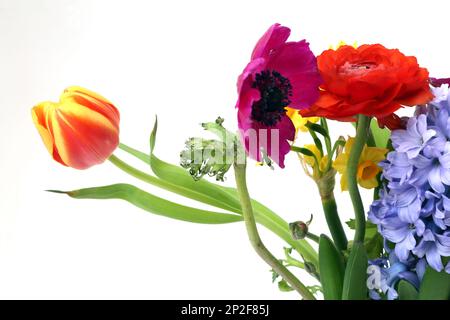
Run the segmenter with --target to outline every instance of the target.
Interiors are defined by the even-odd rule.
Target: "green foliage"
[[[419,294],[419,300],[450,300],[450,275],[445,270],[440,272],[436,271],[430,267],[428,267],[425,273],[420,287]]]
[[[381,148],[385,148],[387,147],[390,136],[391,133],[389,129],[385,128],[383,128],[383,129],[379,127],[376,118],[371,121],[370,127],[371,131],[375,144],[375,146]]]
[[[132,185],[126,184],[115,184],[106,186],[81,189],[67,192],[61,191],[53,191],[51,192],[64,193],[73,198],[80,199],[119,199],[124,200],[146,211],[159,215],[179,220],[198,223],[211,224],[220,224],[241,221],[242,217],[240,215],[223,213],[204,210],[199,209],[178,204],[161,198],[146,192]]]
[[[353,245],[350,253],[345,272],[342,296],[342,300],[366,300],[368,296],[366,280],[367,280],[367,274],[368,258],[363,244],[359,242],[353,243]]]
[[[383,240],[382,236],[378,233],[377,226],[369,221],[366,222],[366,227],[364,245],[367,255],[369,259],[375,259],[380,257],[383,251]],[[355,219],[351,219],[345,223],[353,230],[355,229]]]
[[[343,257],[332,242],[327,236],[322,234],[319,241],[319,263],[320,279],[322,286],[325,300],[340,300],[342,295],[345,269]]]
[[[408,282],[404,280],[401,280],[398,285],[397,291],[399,295],[399,300],[417,300],[418,296],[418,293],[414,286]]]

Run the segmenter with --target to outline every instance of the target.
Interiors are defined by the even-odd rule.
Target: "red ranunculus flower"
[[[363,45],[357,48],[350,46],[342,46],[335,50],[326,50],[318,58],[318,66],[324,81],[320,97],[311,108],[299,111],[303,117],[319,116],[342,121],[353,121],[358,114],[375,117],[381,119],[390,115],[402,106],[410,106],[427,103],[433,98],[429,85],[428,71],[424,68],[419,67],[416,58],[411,56],[406,56],[396,49],[388,49],[378,43],[373,45]]]

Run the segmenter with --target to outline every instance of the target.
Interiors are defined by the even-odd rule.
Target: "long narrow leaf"
[[[192,178],[184,169],[167,163],[153,156],[152,157],[152,169],[160,182],[156,186],[200,202],[204,203],[226,210],[237,213],[240,213],[240,206],[235,199],[230,199],[229,195],[223,196],[223,192],[216,190],[218,186],[214,188],[209,188],[205,183],[215,185],[202,180],[196,182]],[[150,156],[124,144],[120,144],[119,148],[146,163],[150,165]],[[153,180],[149,180],[148,182],[154,185]]]
[[[242,217],[238,215],[203,210],[178,204],[158,197],[142,190],[132,185],[126,184],[114,184],[112,185],[82,189],[71,191],[60,191],[50,190],[51,192],[62,193],[66,194],[73,198],[80,199],[119,199],[124,200],[146,211],[159,215],[179,220],[197,223],[208,224],[221,224],[241,221]]]
[[[345,269],[343,257],[333,243],[327,236],[322,234],[319,241],[319,260],[320,280],[322,285],[324,297],[327,300],[341,300],[343,288],[343,284]]]
[[[363,244],[358,242],[353,245],[346,267],[343,288],[342,300],[367,300],[367,272],[368,260],[366,252]]]

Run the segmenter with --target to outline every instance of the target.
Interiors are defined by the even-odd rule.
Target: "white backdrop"
[[[165,193],[137,182],[117,170],[109,162],[82,172],[60,166],[49,157],[31,121],[30,108],[42,100],[56,100],[63,89],[70,85],[80,85],[98,92],[114,102],[122,112],[121,141],[145,150],[154,115],[159,114],[160,128],[156,152],[161,158],[176,163],[185,138],[202,133],[197,123],[213,120],[220,114],[230,129],[235,129],[235,80],[246,64],[256,41],[271,23],[279,22],[292,28],[292,39],[307,38],[316,54],[341,40],[362,43],[381,43],[388,47],[399,47],[404,53],[417,56],[421,65],[427,66],[433,76],[450,76],[449,44],[447,40],[449,5],[446,1],[201,1],[138,1],[0,0],[0,109],[0,173],[0,298],[102,298],[167,299],[171,298],[244,299],[296,299],[296,293],[281,293],[271,281],[270,269],[256,255],[248,243],[243,224],[211,226],[191,224],[152,215],[121,201],[74,200],[65,196],[46,193],[45,189],[71,189],[121,182],[135,183],[158,195]],[[310,213],[316,214],[312,228],[315,233],[327,232],[315,186],[303,173],[295,155],[287,157],[286,169],[273,171],[250,165],[249,184],[251,194],[290,221],[308,218]],[[262,229],[263,240],[281,258],[283,243]],[[337,198],[343,218],[351,217],[348,194],[341,194],[337,188]],[[349,124],[331,124],[334,134],[350,134],[353,130]],[[228,185],[234,181],[229,173]]]

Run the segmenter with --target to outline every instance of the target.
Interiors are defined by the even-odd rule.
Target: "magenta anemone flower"
[[[238,100],[236,106],[238,110],[238,123],[246,150],[249,156],[257,161],[261,161],[263,151],[283,169],[285,156],[290,150],[290,145],[288,141],[293,141],[295,136],[295,129],[293,123],[287,115],[285,108],[302,109],[306,108],[313,104],[319,97],[319,86],[322,81],[317,65],[316,58],[309,48],[309,44],[304,40],[296,42],[286,42],[290,34],[290,29],[279,24],[273,24],[257,43],[253,51],[250,61],[238,79]]]

